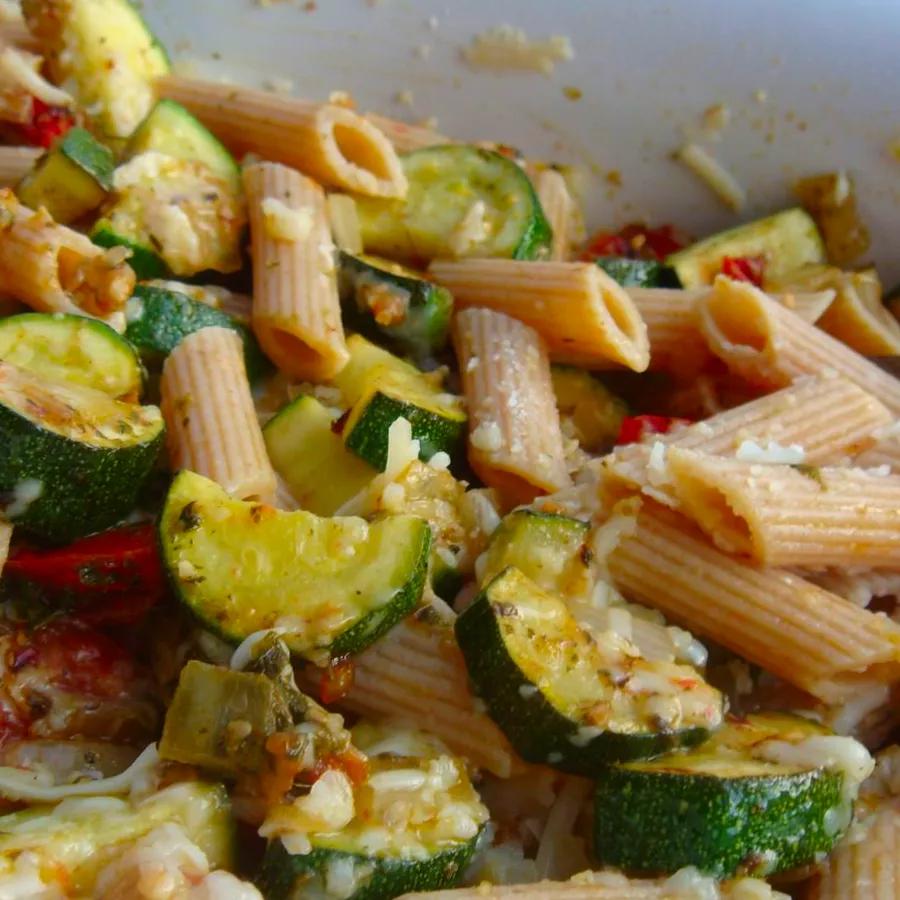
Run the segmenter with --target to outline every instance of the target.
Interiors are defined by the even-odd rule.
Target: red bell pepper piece
[[[154,526],[147,524],[119,528],[93,535],[62,547],[45,549],[22,545],[12,548],[3,571],[4,577],[10,576],[37,588],[71,608],[75,617],[84,622],[95,624],[130,623],[136,621],[164,595],[165,579]]]
[[[766,259],[763,255],[753,257],[724,257],[721,266],[721,273],[731,279],[748,282],[758,287],[762,286],[765,271]]]
[[[666,434],[675,426],[683,424],[690,424],[690,420],[681,418],[647,414],[643,415],[625,417],[622,422],[616,444],[618,446],[639,442],[644,436],[652,434]]]
[[[19,126],[20,131],[23,142],[29,145],[46,148],[50,148],[57,139],[67,133],[76,123],[75,115],[68,108],[60,106],[52,106],[37,98],[33,98],[31,120]]]
[[[351,657],[346,657],[332,661],[327,668],[323,670],[320,681],[319,694],[321,702],[327,704],[336,702],[344,698],[353,686],[354,674],[354,665]]]
[[[664,225],[653,228],[637,223],[633,223],[625,226],[617,232],[601,231],[595,234],[589,241],[581,255],[581,259],[592,260],[599,256],[610,256],[647,259],[659,261],[663,261],[670,255],[685,246],[685,242],[672,225]]]

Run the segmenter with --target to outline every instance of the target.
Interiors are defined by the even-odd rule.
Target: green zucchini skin
[[[326,633],[285,634],[285,641],[294,655],[325,665],[331,659],[360,652],[409,614],[420,600],[426,577],[432,537],[426,521],[408,516],[393,516],[371,523],[366,539],[357,541],[353,558],[343,569],[323,573],[314,563],[316,555],[329,554],[347,520],[319,517],[305,511],[281,512],[261,504],[233,500],[215,483],[192,472],[182,471],[172,482],[159,522],[160,551],[174,591],[188,610],[208,628],[228,642],[238,643],[257,630],[273,627],[281,617],[303,615],[312,619],[323,616],[323,597],[332,607],[344,603],[347,618]],[[252,545],[273,576],[249,581],[240,574],[229,578],[228,571],[242,569],[236,562],[246,545]],[[393,592],[374,608],[358,608],[359,600],[389,589]],[[376,558],[369,540],[387,542]],[[296,565],[295,576],[286,587],[285,569]],[[295,549],[301,540],[309,541],[302,551]]]
[[[408,356],[420,364],[430,360],[446,346],[453,307],[453,298],[449,291],[391,262],[372,257],[360,257],[341,251],[339,262],[339,284],[345,325],[372,338],[384,341],[397,353]],[[399,321],[388,324],[379,323],[370,303],[379,292],[395,295],[405,307],[405,316]]]
[[[151,472],[163,442],[164,428],[161,415],[155,428],[148,428],[144,439],[123,447],[98,447],[53,432],[28,419],[7,405],[0,403],[0,495],[7,504],[14,503],[17,488],[24,483],[30,482],[41,485],[40,495],[19,512],[12,513],[8,504],[5,513],[13,523],[41,538],[54,542],[67,542],[114,525],[133,510],[141,487]]]
[[[768,875],[802,865],[831,850],[840,836],[826,827],[826,812],[840,805],[843,775],[819,770],[799,774],[727,779],[701,775],[652,775],[613,765],[598,774],[595,797],[594,850],[599,862],[635,873],[670,873],[692,864],[703,872],[723,879],[738,875]]]
[[[244,354],[248,377],[252,382],[271,370],[271,366],[250,330],[222,311],[178,292],[148,285],[137,285],[126,309],[128,321],[124,337],[150,362],[156,362],[168,354],[188,335],[205,327],[217,326],[231,329],[238,333],[244,345]]]
[[[617,282],[624,287],[663,288],[680,288],[681,284],[674,269],[654,260],[634,259],[623,257],[606,256],[596,258],[594,262]]]
[[[267,848],[256,884],[268,900],[290,900],[295,897],[302,897],[305,883],[320,877],[326,866],[334,860],[352,858],[357,865],[372,867],[372,873],[346,900],[390,900],[403,894],[436,890],[454,887],[474,854],[480,834],[459,846],[440,851],[424,859],[392,857],[367,857],[328,848],[314,848],[311,853],[303,855],[289,855],[280,840],[271,841]]]
[[[128,341],[107,325],[95,319],[70,314],[24,313],[0,319],[0,359],[16,365],[50,381],[62,381],[96,389],[114,398],[136,400],[140,393],[144,375],[139,359]]]
[[[106,225],[100,224],[90,234],[91,241],[99,246],[107,248],[123,246],[132,251],[128,262],[139,280],[147,280],[170,277],[171,273],[162,258],[150,248],[125,236],[118,234]]]
[[[393,422],[400,417],[407,419],[411,424],[412,437],[420,442],[420,459],[427,461],[438,451],[445,451],[453,460],[460,451],[464,438],[466,425],[465,418],[450,418],[380,390],[376,390],[358,402],[366,405],[351,427],[343,433],[345,446],[379,471],[384,471],[387,463],[388,449],[388,431]]]
[[[604,731],[579,746],[572,742],[580,726],[555,709],[545,698],[537,686],[526,677],[505,654],[502,637],[487,592],[483,591],[456,619],[455,632],[475,691],[486,704],[490,716],[506,735],[522,758],[529,762],[548,765],[569,773],[593,776],[606,764],[619,761],[649,758],[675,748],[698,745],[709,736],[708,730],[700,727],[667,732],[629,734]]]

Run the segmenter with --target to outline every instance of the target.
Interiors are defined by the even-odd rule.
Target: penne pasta
[[[754,384],[768,388],[783,387],[802,375],[837,371],[880,399],[895,415],[900,413],[900,381],[836,339],[804,321],[769,298],[766,294],[745,282],[737,282],[720,276],[715,279],[713,291],[699,302],[700,327],[712,350],[732,370]]]
[[[317,103],[277,94],[173,76],[165,76],[157,81],[158,95],[182,103],[236,153],[253,153],[298,169],[324,185],[378,197],[403,197],[406,191],[406,179],[395,150],[382,132],[359,114],[341,106]]]
[[[894,473],[900,472],[900,435],[891,434],[880,439],[871,447],[865,450],[857,456],[854,461],[855,465],[868,468],[878,468],[886,466]]]
[[[817,875],[813,879],[808,900],[893,900],[900,895],[900,809],[895,802],[888,801],[873,812],[843,840],[822,865]]]
[[[471,464],[481,479],[514,503],[527,502],[539,494],[560,490],[570,484],[564,457],[563,440],[546,351],[538,334],[526,325],[503,314],[485,309],[470,309],[457,314],[454,326],[454,342],[468,407],[469,427],[468,451]]]
[[[263,349],[281,370],[298,379],[321,381],[335,376],[349,359],[341,319],[335,265],[335,252],[326,215],[324,193],[316,183],[285,166],[272,163],[257,163],[244,167],[243,178],[249,208],[254,284],[252,314],[253,329]]]
[[[535,329],[545,341],[552,359],[563,361],[578,358],[600,367],[617,362],[636,371],[646,370],[649,360],[647,330],[631,298],[617,283],[592,263],[574,262],[529,262],[495,259],[471,259],[459,261],[435,261],[429,269],[431,275],[453,293],[457,308],[485,307],[516,318]]]
[[[647,499],[642,504],[633,534],[624,534],[609,555],[607,564],[615,585],[629,598],[658,609],[699,636],[708,638],[827,703],[836,703],[866,684],[900,681],[900,628],[885,617],[863,610],[795,575],[777,569],[761,569],[712,547],[688,520]]]
[[[35,212],[20,204],[11,190],[2,188],[0,195],[0,291],[40,312],[58,312],[85,315],[100,319],[120,331],[124,331],[125,319],[122,310],[135,285],[135,274],[125,260],[129,254],[122,248],[103,249],[94,244],[85,236],[65,226],[55,223],[44,209]]]
[[[728,459],[671,446],[665,453],[669,480],[682,512],[693,520],[718,547],[730,553],[746,556],[764,565],[821,568],[828,566],[900,566],[900,476],[881,475],[853,468],[771,465]]]
[[[830,592],[836,594],[861,607],[868,607],[874,598],[894,596],[900,598],[900,569],[860,569],[855,566],[851,569],[829,568],[823,571],[810,574],[805,576]]]
[[[1,575],[8,555],[10,542],[13,530],[13,526],[6,521],[0,520],[0,573]]]
[[[240,499],[257,498],[267,502],[274,499],[277,479],[267,456],[261,430],[257,420],[244,363],[242,340],[234,330],[218,327],[208,327],[190,334],[181,341],[165,360],[161,381],[161,406],[166,424],[170,463],[173,470],[188,469],[218,482],[227,492]]]
[[[409,124],[395,119],[373,113],[367,113],[364,118],[370,122],[384,134],[394,147],[398,153],[405,153],[432,146],[454,143],[450,139],[430,128],[420,125]]]
[[[30,52],[40,52],[41,48],[40,41],[32,35],[24,21],[20,19],[13,19],[0,22],[0,46],[14,46]]]
[[[28,147],[0,147],[0,187],[14,187],[26,175],[31,171],[37,161],[42,155],[42,151],[36,148]]]
[[[876,432],[893,422],[891,415],[879,401],[846,378],[829,374],[819,377],[801,379],[791,386],[716,415],[708,419],[657,438],[652,441],[718,456],[733,457],[742,443],[751,440],[762,446],[772,441],[784,446],[796,444],[803,448],[805,462],[812,465],[834,464],[874,444]],[[603,460],[602,470],[606,487],[614,491],[632,491],[650,486],[655,488],[654,497],[671,506],[677,502],[665,484],[651,486],[655,473],[650,465],[651,444],[632,444],[615,450]],[[837,408],[841,411],[840,417],[833,414]]]
[[[417,621],[413,616],[393,628],[384,638],[354,658],[354,683],[350,691],[339,703],[348,710],[366,716],[404,721],[435,734],[456,752],[465,755],[475,765],[505,779],[525,768],[525,764],[515,755],[501,731],[479,706],[469,689],[465,664],[449,627]]]
[[[574,220],[574,208],[576,204],[561,173],[551,168],[541,168],[532,178],[537,195],[544,213],[552,229],[552,240],[550,252],[550,260],[563,261],[571,258],[575,237],[572,232],[572,224]]]
[[[356,255],[363,253],[363,244],[359,219],[356,204],[353,198],[345,194],[331,193],[326,196],[326,204],[329,222],[335,243],[340,250]]]

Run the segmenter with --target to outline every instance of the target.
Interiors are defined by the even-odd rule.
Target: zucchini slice
[[[24,313],[0,320],[0,359],[48,380],[93,388],[119,400],[136,401],[140,393],[143,375],[140,362],[130,344],[109,326],[95,319],[67,314]]]
[[[401,158],[410,187],[404,201],[356,198],[364,250],[398,259],[428,261],[437,258],[472,257],[497,257],[527,260],[540,258],[548,253],[552,232],[530,180],[522,168],[506,157],[493,151],[465,145],[440,145],[411,152]]]
[[[153,81],[170,69],[167,54],[129,0],[23,0],[22,9],[30,29],[40,42],[53,80],[71,92],[88,115],[95,130],[105,138],[125,140],[149,111],[154,101]]]
[[[388,516],[370,524],[359,518],[321,518],[307,511],[283,512],[262,504],[231,499],[215,482],[184,470],[172,482],[159,523],[163,560],[179,598],[207,627],[235,644],[258,630],[283,626],[285,640],[293,653],[318,663],[363,650],[416,607],[423,589],[431,543],[431,531],[423,520],[410,516]]]
[[[454,300],[448,290],[427,280],[416,272],[391,261],[371,256],[354,256],[346,252],[340,252],[339,286],[345,323],[350,328],[385,342],[399,353],[421,362],[430,361],[446,344]]]
[[[354,792],[355,818],[340,832],[308,834],[311,852],[291,855],[281,839],[270,840],[257,884],[269,900],[288,900],[295,897],[319,897],[340,896],[350,900],[390,900],[408,892],[437,890],[456,886],[475,851],[488,815],[467,775],[464,762],[452,756],[433,738],[414,732],[363,725],[353,728],[353,743],[369,756],[369,779]],[[410,811],[405,817],[395,813],[402,808]]]
[[[176,291],[149,285],[137,285],[126,306],[126,325],[125,337],[148,363],[156,363],[166,356],[188,335],[205,327],[216,326],[232,329],[240,335],[244,345],[244,357],[248,376],[252,382],[272,369],[249,328],[223,311]]]
[[[102,246],[124,245],[133,251],[130,263],[141,279],[157,278],[169,273],[189,277],[207,269],[227,273],[241,269],[242,259],[240,242],[246,218],[237,164],[215,137],[187,110],[170,100],[160,101],[141,124],[126,150],[126,160],[113,174],[114,196],[91,232],[92,241]]]
[[[641,658],[635,646],[611,631],[594,639],[581,629],[562,601],[545,592],[512,566],[497,575],[455,621],[455,632],[475,689],[485,702],[490,715],[524,759],[574,773],[592,775],[609,762],[650,757],[676,747],[700,743],[721,723],[724,698],[690,667],[664,662],[651,662]]]
[[[838,738],[818,724],[791,714],[763,713],[730,719],[710,740],[696,748],[646,761],[614,765],[597,773],[594,836],[596,854],[601,863],[620,867],[630,872],[669,873],[688,865],[722,878],[738,874],[767,875],[809,863],[830,851],[850,824],[857,781],[850,773],[855,760],[868,760],[866,750],[850,738]],[[851,762],[845,773],[832,761],[847,755]]]
[[[109,527],[131,512],[143,483],[150,474],[163,442],[164,424],[159,408],[122,403],[95,389],[62,382],[50,382],[26,370],[0,360],[0,492],[4,505],[4,517],[43,538],[63,542]]]
[[[264,427],[263,435],[270,460],[277,473],[283,478],[301,508],[322,516],[331,516],[352,497],[356,496],[377,474],[374,468],[347,449],[333,427],[336,416],[313,396],[301,395],[282,408]]]
[[[615,442],[620,432],[622,421],[628,413],[628,405],[588,372],[573,367],[554,365],[551,369],[552,384],[558,409],[563,420],[568,422],[572,433],[584,450],[591,453],[606,453]]]
[[[680,288],[681,284],[674,269],[669,266],[655,260],[639,259],[611,256],[603,256],[595,258],[594,262],[598,266],[623,287],[662,288]]]
[[[479,584],[485,585],[509,566],[513,566],[543,590],[565,596],[583,594],[588,582],[592,577],[589,565],[591,558],[586,542],[590,529],[588,523],[570,517],[525,508],[516,510],[504,517],[492,535],[486,551],[479,563]]]
[[[223,777],[235,777],[242,773],[256,773],[262,768],[265,757],[265,741],[274,732],[292,723],[290,712],[275,682],[262,674],[233,670],[191,659],[182,670],[174,696],[167,710],[159,751],[161,758],[195,766]]]
[[[20,853],[29,852],[37,855],[40,868],[64,878],[68,896],[93,897],[98,874],[114,857],[156,828],[167,823],[178,824],[189,839],[204,851],[212,868],[229,868],[234,865],[235,838],[229,798],[221,785],[198,782],[183,782],[171,786],[140,802],[108,798],[87,798],[83,800],[67,800],[56,806],[36,806],[0,817],[0,859],[11,860]]]
[[[112,187],[112,177],[115,164],[112,151],[98,141],[85,128],[75,127],[70,130],[50,151],[39,160],[36,166],[18,185],[16,192],[22,203],[34,210],[44,206],[56,222],[68,224],[96,209],[103,203]]]
[[[420,441],[419,457],[426,461],[439,451],[447,452],[452,458],[463,440],[466,418],[460,397],[443,392],[433,378],[426,375],[416,368],[356,334],[346,342],[351,359],[334,380],[351,410],[341,433],[347,447],[381,472],[387,464],[389,427],[399,417],[410,421],[413,439]]]
[[[720,273],[724,257],[765,257],[765,277],[776,279],[797,268],[812,263],[826,262],[825,247],[814,220],[801,208],[793,208],[713,235],[669,256],[666,263],[674,269],[683,288],[691,288],[709,284]]]

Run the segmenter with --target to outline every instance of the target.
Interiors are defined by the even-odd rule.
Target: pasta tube
[[[763,565],[820,568],[827,566],[900,566],[900,477],[878,475],[862,469],[764,465],[717,457],[671,446],[666,455],[669,479],[682,512],[695,521],[721,550],[749,557]]]
[[[549,362],[541,339],[533,329],[503,314],[485,309],[470,309],[457,314],[454,326],[454,341],[468,407],[469,425],[469,458],[472,466],[486,484],[497,489],[513,503],[529,502],[538,494],[554,492],[571,484],[565,463],[559,416],[551,381]]]
[[[864,685],[900,681],[900,628],[886,618],[861,609],[799,577],[780,570],[762,569],[731,557],[714,547],[684,518],[647,499],[638,513],[634,533],[623,535],[608,557],[608,568],[616,586],[628,597],[657,609],[700,636],[705,636],[827,703],[837,703]]]
[[[287,167],[272,163],[256,163],[244,168],[243,177],[250,219],[254,288],[252,319],[254,331],[263,349],[281,370],[298,379],[321,381],[331,379],[349,360],[341,320],[333,246],[325,209],[324,193],[316,183]]]
[[[267,92],[184,78],[169,75],[156,81],[159,96],[175,100],[185,106],[236,153],[251,152],[298,169],[322,184],[372,196],[403,197],[408,186],[399,159],[389,140],[370,122],[351,110],[337,105],[321,104]]]
[[[718,414],[706,420],[655,439],[663,444],[719,456],[733,456],[744,441],[751,440],[762,446],[773,440],[782,445],[799,444],[805,452],[805,462],[814,465],[835,463],[873,445],[877,431],[892,422],[892,416],[879,401],[846,378],[830,375],[801,379],[789,387]],[[650,468],[651,446],[647,444],[634,444],[618,449],[604,459],[602,469],[607,487],[618,491],[639,489],[648,486],[655,472]],[[675,499],[664,485],[657,485],[656,496],[669,505],[675,505]]]
[[[844,839],[826,860],[813,880],[809,898],[815,900],[892,900],[900,895],[900,810],[895,803],[887,802],[856,827],[851,835]]]
[[[808,323],[773,301],[765,294],[748,283],[734,281],[720,276],[715,279],[713,291],[699,302],[700,325],[711,349],[735,372],[753,383],[766,388],[783,387],[802,375],[817,374],[830,370],[837,371],[880,399],[895,415],[900,414],[900,381],[836,339]]]
[[[340,249],[352,254],[359,255],[364,251],[359,219],[356,204],[353,198],[344,194],[332,193],[327,195],[326,200],[327,211],[332,234],[336,244]]]
[[[575,200],[571,195],[565,180],[559,172],[550,168],[543,168],[533,176],[534,186],[544,213],[552,229],[552,240],[550,254],[550,259],[557,261],[564,261],[571,258],[571,249],[575,242],[572,232],[572,225],[575,220],[574,215]]]
[[[208,327],[193,333],[182,340],[165,360],[161,380],[161,406],[166,424],[170,462],[173,470],[188,469],[218,482],[227,492],[240,499],[255,497],[268,502],[274,499],[277,479],[267,456],[261,430],[256,415],[245,370],[242,341],[235,331],[220,327]]]
[[[339,702],[347,709],[366,716],[404,720],[441,738],[454,751],[466,757],[476,766],[504,778],[525,769],[525,764],[516,756],[498,727],[479,708],[469,689],[465,663],[449,628],[417,621],[413,616],[398,624],[383,638],[354,658],[354,682],[350,692]]]
[[[430,128],[419,125],[413,125],[374,113],[367,113],[364,117],[383,133],[395,148],[398,153],[404,153],[427,147],[452,143],[450,139]]]
[[[121,311],[131,294],[135,283],[135,273],[125,261],[128,254],[123,248],[102,249],[78,232],[54,222],[44,209],[35,212],[20,204],[11,190],[2,188],[0,195],[0,290],[38,311],[70,313],[98,318],[120,331],[125,331],[125,318]]]
[[[41,150],[30,147],[0,147],[0,186],[10,187],[15,185],[26,175],[30,172],[42,154]]]
[[[535,329],[545,340],[551,357],[563,362],[575,358],[591,365],[619,363],[636,371],[646,370],[649,360],[649,347],[646,328],[631,298],[617,283],[591,262],[529,262],[495,259],[469,259],[458,261],[435,261],[430,266],[430,274],[453,293],[457,308],[485,307],[514,317]]]

